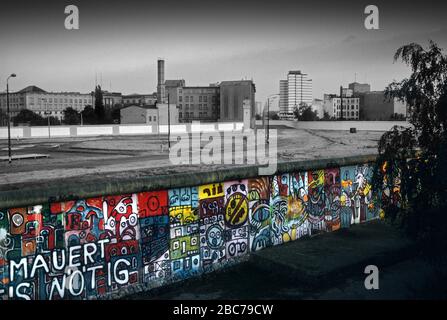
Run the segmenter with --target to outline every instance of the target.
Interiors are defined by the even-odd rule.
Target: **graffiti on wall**
[[[227,259],[233,259],[248,253],[248,245],[249,237],[248,224],[249,220],[248,217],[249,213],[248,194],[247,180],[242,180],[240,181],[224,182],[225,196],[225,203],[224,214],[225,230],[224,235],[226,243],[226,251]]]
[[[140,243],[141,249],[143,272],[143,282],[146,283],[156,279],[165,279],[169,277],[171,273],[170,258],[170,250],[169,217],[168,192],[165,190],[156,192],[143,192],[138,194],[138,203],[139,225],[141,237]]]
[[[336,230],[379,217],[381,200],[384,196],[390,201],[397,201],[398,181],[385,185],[380,194],[374,193],[371,186],[372,169],[367,165],[345,167],[281,174],[269,177],[260,177],[244,180],[220,182],[199,186],[92,198],[0,210],[0,299],[74,299],[105,298],[125,287],[140,284],[157,286],[219,268],[238,261],[249,253],[316,233]]]
[[[352,224],[357,224],[378,217],[380,209],[379,198],[378,194],[373,194],[371,182],[373,173],[372,168],[366,165],[355,166],[343,167],[340,169],[341,181],[340,210],[341,224],[342,227],[348,227]]]
[[[326,230],[325,215],[326,197],[324,185],[325,179],[325,174],[324,170],[317,170],[313,171],[308,171],[308,197],[309,197],[307,209],[309,214],[308,218],[311,224],[312,231],[317,233]]]
[[[200,227],[200,255],[202,266],[202,270],[205,272],[212,271],[216,265],[219,266],[224,263],[226,256],[226,252],[224,234],[225,227],[224,218],[224,206],[225,200],[224,187],[223,183],[215,183],[217,184],[204,185],[199,187],[199,205]]]
[[[249,221],[249,227],[251,251],[258,251],[271,245],[271,240],[270,228],[271,224],[270,201],[271,190],[270,189],[270,177],[262,177],[254,179],[248,179]]]
[[[169,209],[170,231],[170,250],[171,268],[172,276],[179,279],[186,278],[198,272],[200,267],[199,241],[200,235],[199,224],[198,191],[198,187],[187,187],[183,188],[173,189],[169,190]]]
[[[288,205],[288,213],[287,215],[288,219],[292,224],[291,228],[296,230],[291,240],[295,240],[304,236],[311,236],[311,224],[308,218],[309,214],[308,207],[309,202],[308,187],[308,172],[300,172],[298,173],[290,174],[290,181]]]

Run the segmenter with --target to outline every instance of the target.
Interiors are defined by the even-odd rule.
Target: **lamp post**
[[[170,145],[171,147],[170,142],[170,96],[168,92],[168,149],[170,152]]]
[[[51,139],[50,124],[50,118],[51,112],[48,111],[48,104],[46,100],[47,99],[42,99],[42,103],[46,104],[45,105],[45,109],[44,113],[47,117],[48,134],[48,138]]]
[[[270,98],[276,96],[277,98],[278,94],[272,94],[267,97],[267,122],[266,139],[266,143],[269,144],[269,119],[270,121],[269,116],[269,104]]]
[[[11,145],[10,128],[10,123],[11,117],[10,117],[9,98],[9,79],[12,77],[16,77],[16,74],[11,74],[7,79],[7,109],[8,127],[8,155],[9,163],[10,165],[12,161],[11,150]]]

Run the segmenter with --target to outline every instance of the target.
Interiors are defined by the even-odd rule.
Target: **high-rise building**
[[[288,108],[288,81],[286,80],[280,80],[280,91],[279,110],[280,114],[287,112]]]
[[[304,104],[311,105],[313,100],[312,85],[312,79],[308,78],[308,74],[303,73],[300,71],[289,71],[287,75],[287,80],[280,80],[280,118],[285,119],[293,119],[294,116],[293,113],[295,109]]]

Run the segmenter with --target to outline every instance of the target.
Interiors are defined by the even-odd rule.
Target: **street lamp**
[[[45,101],[45,115],[47,115],[48,132],[48,138],[51,139],[50,124],[50,118],[51,112],[48,111],[48,104],[46,100]]]
[[[279,95],[277,94],[272,94],[267,97],[267,122],[266,139],[266,143],[269,144],[269,104],[270,98],[275,96],[276,97]]]
[[[12,160],[11,151],[11,146],[10,127],[10,117],[9,98],[9,79],[12,77],[16,77],[16,74],[12,73],[7,79],[7,108],[8,126],[8,148],[9,164],[10,164]]]
[[[168,105],[168,148],[170,152],[170,146],[171,148],[170,141],[170,95],[168,92],[168,101],[167,99]]]

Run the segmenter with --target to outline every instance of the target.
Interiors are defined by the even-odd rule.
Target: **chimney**
[[[157,64],[157,73],[158,77],[157,82],[157,101],[160,103],[164,103],[165,101],[165,61],[162,59],[158,59]]]

